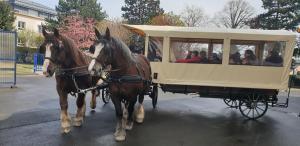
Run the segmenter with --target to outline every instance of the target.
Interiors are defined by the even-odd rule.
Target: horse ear
[[[108,27],[106,28],[105,37],[108,41],[109,40],[111,39],[110,32],[109,28]]]
[[[99,31],[96,27],[94,27],[95,31],[96,38],[101,39],[102,37]]]
[[[42,27],[42,33],[45,38],[46,36],[47,38],[48,34],[45,27],[43,25]]]
[[[54,28],[54,36],[58,38],[60,37],[60,34],[58,29],[56,28]]]

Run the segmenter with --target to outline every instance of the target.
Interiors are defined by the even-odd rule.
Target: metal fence
[[[33,58],[34,64],[34,71],[35,73],[41,71],[42,71],[43,64],[44,60],[44,55],[39,53],[35,53]]]
[[[1,31],[0,29],[0,85],[3,84],[14,86],[16,85],[16,50],[17,38],[17,34],[16,32],[6,31]]]

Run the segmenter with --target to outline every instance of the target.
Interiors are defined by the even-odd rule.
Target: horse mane
[[[78,48],[73,40],[66,36],[62,35],[61,34],[61,39],[63,43],[65,50],[68,55],[69,56],[65,59],[69,59],[68,58],[73,60],[75,62],[72,64],[80,66],[81,65],[85,65],[89,63],[87,62],[91,59],[86,55],[84,55],[82,51]]]
[[[133,62],[134,61],[134,57],[133,59],[132,54],[129,48],[123,41],[118,38],[116,38],[112,37],[112,41],[113,43],[117,48],[121,50],[120,52],[123,57],[129,62]]]

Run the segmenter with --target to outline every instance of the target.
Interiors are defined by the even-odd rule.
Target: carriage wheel
[[[158,95],[158,89],[157,85],[154,85],[151,93],[150,96],[152,98],[152,102],[153,108],[156,108]]]
[[[231,108],[238,108],[238,103],[236,99],[232,98],[228,97],[230,98],[223,98],[224,101],[226,105],[227,105]]]
[[[105,104],[109,103],[110,99],[110,94],[108,88],[104,88],[103,90],[102,88],[102,99]]]
[[[244,99],[240,100],[239,107],[239,109],[243,116],[248,117],[246,118],[254,120],[259,118],[263,116],[266,112],[268,108],[268,102],[264,99],[259,96],[255,96],[253,93],[252,95],[248,95],[246,99]]]

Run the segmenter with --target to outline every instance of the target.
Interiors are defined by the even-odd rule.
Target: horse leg
[[[126,137],[125,125],[126,121],[124,120],[123,115],[121,100],[120,99],[113,96],[112,97],[112,101],[115,107],[117,120],[117,123],[114,135],[115,136],[115,140],[118,141],[124,141]]]
[[[68,94],[67,93],[60,90],[58,90],[58,92],[60,100],[61,114],[60,113],[61,127],[61,132],[64,133],[69,133],[71,129],[71,120],[68,114],[68,103],[67,98]]]
[[[126,125],[126,130],[131,130],[133,128],[134,120],[133,115],[134,111],[134,107],[137,101],[137,97],[136,97],[132,100],[131,100],[128,106],[128,115]]]
[[[136,119],[135,119],[137,123],[143,123],[144,118],[145,114],[143,105],[144,95],[139,95],[139,104],[137,110],[136,109],[135,115]]]
[[[85,100],[85,94],[81,93],[80,94],[79,92],[78,97],[76,101],[77,107],[77,111],[76,118],[75,116],[73,123],[74,121],[73,126],[77,126],[77,127],[82,125],[84,116],[85,116],[86,107]]]
[[[91,109],[95,109],[96,107],[96,98],[97,94],[100,94],[96,92],[100,92],[96,90],[92,90],[92,97],[90,103],[90,105]]]

